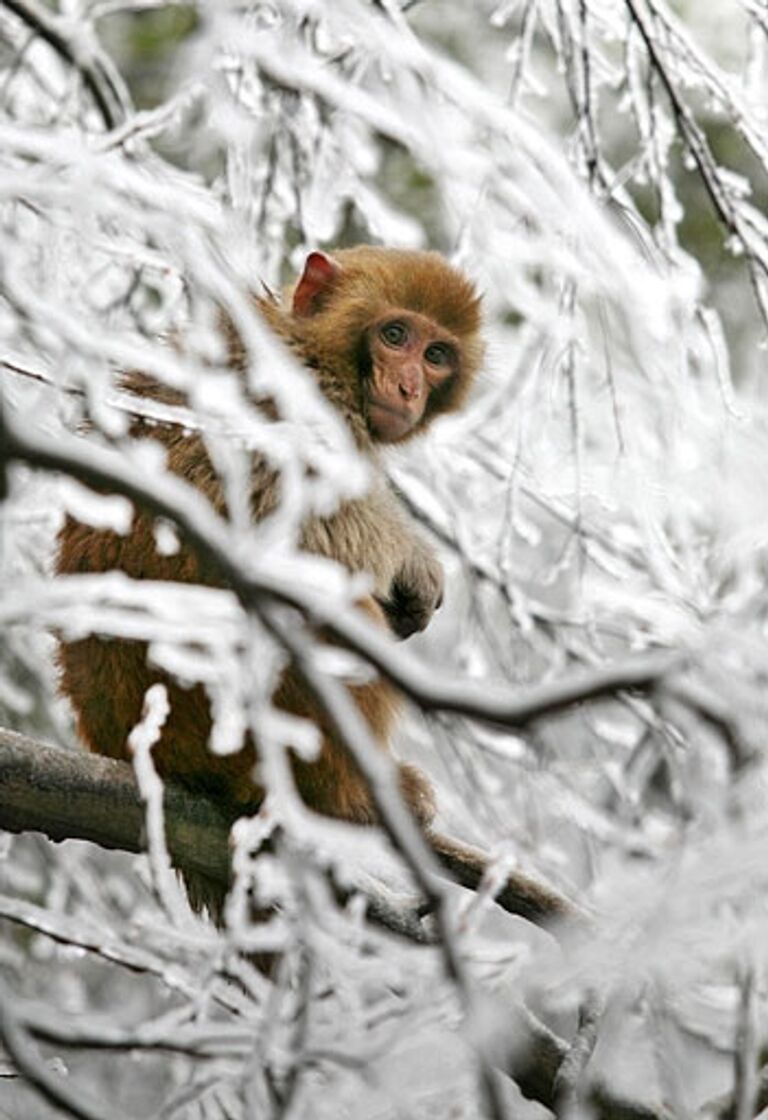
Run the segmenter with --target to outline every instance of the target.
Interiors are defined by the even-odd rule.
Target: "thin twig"
[[[577,1032],[571,1043],[567,1054],[559,1066],[554,1085],[555,1095],[555,1110],[558,1120],[568,1120],[581,1114],[580,1106],[585,1095],[583,1088],[582,1081],[586,1067],[597,1043],[603,1007],[602,1002],[596,994],[588,994],[579,1009],[579,1022]]]
[[[0,984],[0,1040],[22,1076],[41,1093],[44,1098],[55,1107],[64,1109],[68,1115],[78,1120],[103,1120],[107,1115],[112,1120],[124,1120],[125,1115],[113,1101],[97,1100],[84,1087],[71,1085],[63,1076],[52,1072],[32,1041],[24,1023],[14,1010],[14,999],[4,984]]]
[[[758,1061],[759,1047],[757,1033],[757,999],[755,970],[753,964],[748,964],[741,979],[739,1009],[734,1054],[734,1120],[752,1120],[755,1115],[758,1096]]]
[[[264,612],[262,617],[292,658],[294,667],[317,700],[336,735],[351,755],[364,778],[383,830],[413,876],[433,915],[439,932],[438,948],[442,956],[446,974],[454,986],[462,1003],[468,1029],[467,1040],[473,1048],[478,1068],[481,1095],[489,1120],[504,1120],[505,1111],[496,1074],[477,1028],[475,995],[456,940],[448,893],[436,879],[437,865],[428,843],[398,793],[393,761],[379,750],[369,726],[341,682],[318,671],[311,656],[289,627],[284,626],[274,612]]]

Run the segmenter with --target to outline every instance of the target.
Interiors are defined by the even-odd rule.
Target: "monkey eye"
[[[396,347],[402,346],[407,341],[408,333],[406,326],[401,321],[392,321],[381,326],[379,333],[384,342],[391,346]]]
[[[450,364],[453,355],[450,347],[444,343],[439,342],[430,344],[425,351],[425,358],[431,365],[440,366],[444,366]]]

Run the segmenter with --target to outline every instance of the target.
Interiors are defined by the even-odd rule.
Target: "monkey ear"
[[[292,305],[293,313],[299,317],[310,317],[320,310],[324,299],[330,292],[341,270],[338,264],[322,252],[314,251],[308,255],[301,275],[294,290]]]

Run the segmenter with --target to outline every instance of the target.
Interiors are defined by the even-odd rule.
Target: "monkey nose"
[[[399,384],[399,390],[400,394],[404,400],[409,401],[415,400],[419,394],[419,382],[415,379],[404,379]]]

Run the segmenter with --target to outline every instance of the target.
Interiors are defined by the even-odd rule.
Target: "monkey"
[[[382,447],[405,443],[425,431],[437,416],[461,409],[482,362],[481,300],[473,284],[437,253],[361,246],[329,253],[311,251],[296,282],[280,299],[270,294],[253,297],[257,309],[270,328],[307,369],[349,428],[358,451],[371,463],[373,482],[364,497],[343,501],[331,516],[310,516],[301,528],[300,547],[369,577],[373,590],[359,605],[372,621],[402,639],[425,628],[443,599],[443,567],[386,482],[379,461]],[[265,796],[257,777],[257,746],[249,739],[239,752],[221,757],[207,749],[213,722],[208,698],[201,683],[188,689],[148,661],[146,643],[93,635],[59,642],[60,689],[72,704],[80,737],[92,752],[128,759],[128,734],[140,718],[145,692],[158,680],[167,686],[170,711],[152,755],[159,774],[206,794],[238,814],[255,811]],[[68,516],[59,534],[55,568],[58,573],[121,571],[132,577],[208,584],[216,582],[195,553],[183,544],[174,555],[163,555],[156,549],[153,518],[137,509],[127,535],[83,524]],[[314,721],[321,734],[321,747],[314,761],[292,758],[294,780],[302,800],[316,812],[360,824],[374,823],[375,815],[367,785],[295,670],[288,666],[273,698],[279,708]],[[164,445],[168,469],[195,485],[221,514],[225,508],[224,495],[200,434],[171,426],[150,428],[138,417],[131,434],[158,439]],[[381,748],[387,751],[399,712],[399,697],[385,679],[350,686],[354,700]],[[417,766],[399,763],[401,795],[419,823],[426,828],[435,814],[432,784]],[[251,465],[250,510],[255,520],[265,516],[278,502],[279,480],[257,454]],[[175,395],[140,372],[133,372],[124,381],[127,390],[173,401]],[[238,368],[238,340],[226,326],[231,366]]]

